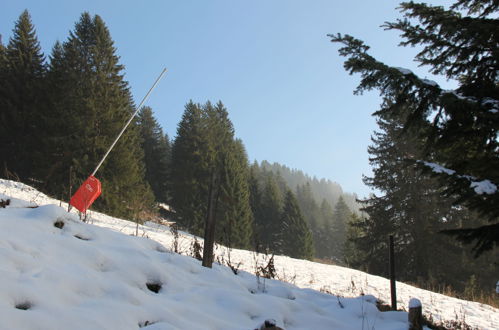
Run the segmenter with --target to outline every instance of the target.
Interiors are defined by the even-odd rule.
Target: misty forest
[[[400,31],[402,46],[417,46],[420,50],[414,60],[434,74],[458,82],[458,88],[450,91],[403,68],[393,67],[370,56],[368,43],[347,34],[330,34],[331,47],[339,47],[339,56],[330,61],[344,60],[344,68],[359,81],[356,93],[374,90],[381,94],[382,103],[371,108],[377,124],[368,152],[373,174],[362,179],[374,192],[365,199],[346,191],[338,184],[268,160],[251,160],[230,119],[230,111],[221,100],[206,100],[203,104],[187,100],[175,136],[165,134],[151,107],[143,106],[98,172],[106,192],[93,204],[92,209],[141,223],[162,217],[174,223],[178,229],[203,237],[208,213],[215,219],[215,242],[226,246],[340,265],[387,277],[389,273],[388,258],[388,237],[394,235],[397,260],[397,280],[442,293],[499,306],[498,295],[494,292],[499,266],[499,134],[499,26],[497,1],[457,0],[451,9],[410,2],[401,4],[401,19],[385,23],[384,29]],[[66,202],[92,171],[136,107],[118,53],[106,24],[100,16],[82,13],[64,41],[54,44],[52,50],[42,50],[28,10],[13,25],[12,36],[0,45],[0,177],[25,183]]]

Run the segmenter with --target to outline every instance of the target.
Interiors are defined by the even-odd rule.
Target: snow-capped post
[[[389,270],[390,282],[391,302],[391,306],[392,310],[397,310],[396,286],[395,268],[394,247],[394,239],[393,235],[389,235]]]
[[[422,307],[421,301],[419,299],[413,298],[409,300],[409,311],[408,318],[409,326],[409,330],[422,330],[423,328]]]
[[[101,182],[94,176],[109,154],[123,134],[126,129],[140,110],[147,99],[162,77],[165,73],[167,69],[165,67],[163,70],[142,100],[137,108],[107,151],[92,173],[83,183],[71,198],[69,204],[77,209],[83,214],[101,194]]]

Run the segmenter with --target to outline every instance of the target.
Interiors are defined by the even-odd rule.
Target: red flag
[[[79,188],[73,196],[71,197],[70,204],[84,214],[86,211],[99,196],[101,193],[101,184],[98,179],[91,175]]]

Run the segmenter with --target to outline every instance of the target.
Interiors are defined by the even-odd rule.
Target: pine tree
[[[296,196],[298,201],[299,207],[311,231],[313,236],[313,240],[315,245],[314,250],[322,256],[324,256],[328,253],[320,246],[324,241],[328,239],[321,230],[323,226],[323,221],[321,217],[321,213],[319,207],[316,202],[312,194],[311,185],[307,182],[306,184],[297,186],[296,191]]]
[[[219,206],[218,215],[217,231],[219,236],[218,241],[230,246],[240,248],[251,248],[253,233],[253,215],[250,204],[249,175],[248,161],[245,149],[241,140],[237,139],[232,142],[228,153],[224,161],[223,172],[223,176]]]
[[[321,219],[322,217],[323,222],[316,234],[317,237],[315,242],[316,250],[316,256],[320,258],[332,258],[334,249],[333,232],[334,216],[332,207],[324,198],[320,207]]]
[[[382,107],[378,114],[396,114],[402,108],[406,107],[411,110],[403,127],[412,127],[421,133],[420,139],[426,142],[424,154],[412,161],[425,169],[429,174],[438,177],[446,195],[459,197],[455,202],[478,212],[492,223],[475,228],[447,231],[466,243],[474,242],[477,255],[499,244],[499,163],[499,142],[497,138],[499,123],[499,108],[498,61],[499,21],[497,14],[499,7],[496,1],[459,0],[448,10],[438,6],[407,2],[400,4],[405,17],[393,23],[386,23],[384,28],[402,31],[402,46],[423,46],[415,59],[422,65],[428,66],[431,72],[458,81],[459,87],[454,91],[443,90],[437,83],[420,78],[408,70],[385,65],[368,54],[369,47],[359,40],[347,35],[331,36],[333,42],[340,42],[345,46],[340,49],[340,55],[349,57],[344,66],[351,73],[361,73],[362,79],[357,92],[379,88],[384,99]],[[432,123],[429,129],[420,130],[428,120]],[[420,24],[414,24],[413,20],[418,20]]]
[[[118,63],[118,58],[109,31],[99,16],[92,17],[87,13],[83,13],[67,41],[60,46],[56,44],[52,53],[49,80],[54,93],[51,97],[54,101],[51,115],[60,118],[53,125],[53,133],[47,154],[51,156],[50,165],[45,171],[45,181],[50,192],[59,196],[67,185],[70,169],[73,175],[75,186],[81,182],[91,173],[133,112],[134,108],[128,85],[122,74],[123,66]],[[137,213],[136,207],[150,209],[153,199],[152,191],[144,182],[143,152],[140,145],[139,128],[135,119],[128,128],[100,169],[97,175],[102,182],[104,192],[95,204],[97,209],[119,216],[131,216]]]
[[[26,9],[20,16],[15,25],[13,32],[6,49],[2,49],[2,80],[0,84],[0,141],[0,163],[3,168],[15,174],[23,181],[34,177],[36,159],[40,156],[40,142],[42,138],[44,119],[42,114],[46,103],[44,85],[44,80],[46,69],[44,62],[44,57],[29,14]]]
[[[206,213],[206,205],[208,198],[208,187],[206,181],[207,175],[201,154],[201,149],[208,148],[204,145],[208,142],[203,138],[202,125],[202,108],[190,101],[186,106],[181,120],[178,125],[177,130],[177,134],[172,147],[171,181],[172,187],[172,204],[176,213],[176,220],[181,227],[188,229],[194,234],[200,235],[203,229],[204,217]]]
[[[346,228],[348,220],[351,218],[351,212],[341,196],[340,198],[335,206],[333,214],[333,218],[334,220],[332,228],[332,238],[333,256],[340,260],[343,260],[344,254],[344,247],[346,239],[347,234],[347,230]]]
[[[150,107],[144,107],[139,114],[139,123],[142,142],[142,149],[144,150],[145,178],[154,193],[156,201],[161,202],[167,202],[169,199],[169,189],[168,185],[171,150],[170,142],[167,135],[164,134],[162,129],[156,120]]]
[[[171,180],[172,184],[172,203],[177,215],[178,222],[192,233],[199,235],[203,233],[206,216],[208,197],[211,183],[215,184],[216,197],[215,195],[216,240],[238,247],[249,247],[252,234],[252,216],[248,183],[248,161],[242,142],[234,138],[234,128],[228,116],[228,111],[221,102],[213,106],[209,101],[202,106],[191,102],[186,105],[184,114],[177,130],[177,136],[174,142],[172,150]],[[212,178],[217,178],[213,183]]]
[[[312,260],[314,254],[313,241],[312,235],[302,215],[295,196],[291,190],[288,190],[284,199],[284,203],[280,221],[282,228],[281,239],[282,243],[281,250],[283,254],[296,258]]]
[[[281,241],[282,239],[280,218],[283,200],[282,200],[276,180],[272,176],[268,176],[262,191],[259,217],[255,217],[255,221],[257,242],[260,244],[263,249],[269,249],[273,252],[277,252],[281,251]]]

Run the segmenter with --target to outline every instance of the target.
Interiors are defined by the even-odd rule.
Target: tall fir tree
[[[53,93],[51,97],[54,101],[51,115],[59,119],[53,124],[53,135],[48,138],[51,142],[46,153],[52,157],[44,173],[44,179],[50,192],[59,196],[66,188],[70,171],[74,179],[75,187],[90,174],[134,111],[134,107],[127,82],[123,78],[123,66],[119,64],[117,55],[109,31],[99,16],[92,17],[87,13],[83,13],[67,41],[60,45],[56,44],[51,57],[50,76],[49,82]],[[153,196],[149,186],[144,183],[144,175],[143,152],[140,145],[139,128],[135,119],[97,173],[102,182],[104,192],[95,204],[98,209],[119,216],[130,216],[137,213],[137,208],[146,209],[151,207]]]
[[[334,214],[330,203],[323,199],[320,208],[321,217],[323,222],[319,227],[317,234],[316,232],[315,244],[316,248],[315,249],[316,256],[319,258],[324,258],[329,259],[333,257],[334,246],[333,235]]]
[[[148,183],[151,187],[157,202],[165,202],[169,201],[169,172],[171,153],[171,148],[168,136],[164,134],[163,130],[156,120],[150,107],[144,107],[139,114],[139,120],[140,132],[142,140],[142,149],[144,150],[145,178]]]
[[[411,109],[404,126],[419,130],[421,139],[426,142],[425,151],[418,159],[409,159],[423,168],[427,173],[437,177],[446,196],[458,196],[454,203],[469,207],[488,219],[490,224],[477,227],[446,231],[466,243],[473,242],[477,255],[499,245],[499,141],[497,137],[499,125],[499,90],[498,77],[499,57],[497,52],[499,40],[499,20],[497,16],[499,5],[496,0],[458,0],[450,9],[420,3],[404,2],[400,6],[405,18],[384,25],[385,29],[402,31],[402,46],[422,46],[421,50],[414,59],[422,65],[428,66],[431,73],[441,75],[457,81],[459,87],[453,91],[444,90],[435,82],[420,78],[409,70],[388,66],[368,54],[368,46],[349,35],[332,35],[332,41],[342,43],[340,55],[348,57],[344,65],[347,72],[361,74],[362,79],[357,92],[379,88],[385,100],[378,114],[397,114],[400,109],[405,107]],[[427,120],[431,122],[430,129],[420,130]]]
[[[189,230],[198,235],[202,233],[207,200],[208,188],[206,181],[206,170],[203,171],[203,160],[201,156],[201,150],[204,149],[207,142],[203,137],[202,109],[191,101],[186,104],[184,112],[177,128],[177,134],[172,146],[171,182],[172,186],[172,204],[176,213],[176,220],[180,226]]]
[[[273,252],[280,252],[282,247],[281,223],[280,218],[283,199],[281,195],[276,181],[273,176],[268,176],[262,190],[260,204],[260,209],[259,216],[255,218],[256,234],[256,240],[260,246],[258,249],[268,249]]]
[[[248,176],[248,162],[242,142],[234,138],[234,129],[229,119],[227,110],[221,102],[213,105],[209,102],[203,105],[196,104],[189,102],[186,106],[182,119],[178,126],[176,139],[173,144],[172,153],[171,177],[172,189],[172,203],[177,215],[177,219],[180,224],[194,234],[202,235],[206,217],[208,197],[213,177],[216,188],[215,209],[216,227],[216,239],[238,247],[249,247],[252,231],[252,217],[249,197]]]
[[[2,50],[1,62],[2,66],[2,78],[0,84],[0,141],[0,162],[2,169],[2,175],[6,175],[4,169],[14,174],[24,181],[35,177],[36,161],[41,156],[40,152],[44,126],[43,110],[47,103],[45,96],[44,81],[46,70],[43,54],[29,13],[26,9],[16,21],[12,36],[6,48]]]
[[[281,250],[283,254],[296,258],[311,260],[314,255],[314,251],[312,234],[307,225],[302,215],[295,196],[291,190],[288,190],[285,196],[283,208],[280,221],[282,228],[281,239],[282,243]]]
[[[381,131],[373,135],[373,145],[369,146],[370,161],[373,168],[374,177],[364,177],[364,183],[380,192],[363,201],[365,213],[369,216],[363,218],[351,217],[347,231],[348,240],[345,244],[345,262],[350,266],[376,274],[388,276],[387,256],[389,235],[394,235],[397,259],[397,277],[401,280],[414,282],[429,288],[451,284],[455,289],[462,290],[464,282],[472,275],[467,270],[467,265],[483,265],[482,262],[472,261],[469,254],[461,254],[459,244],[450,238],[437,234],[441,230],[458,226],[464,222],[480,224],[480,220],[463,208],[452,207],[452,199],[441,197],[441,189],[434,180],[423,175],[417,165],[408,166],[404,160],[407,155],[419,156],[424,146],[424,141],[419,140],[419,133],[412,129],[404,130],[405,118],[386,114],[377,119]],[[480,283],[490,276],[488,269],[480,275]],[[399,113],[405,113],[402,108]]]
[[[347,233],[347,228],[346,230],[347,223],[351,217],[351,212],[341,196],[334,208],[333,217],[334,221],[332,225],[332,238],[333,256],[339,260],[343,261],[344,255],[344,247],[346,239]]]
[[[323,221],[321,216],[321,212],[319,207],[313,196],[310,183],[308,182],[303,185],[298,185],[296,188],[296,195],[300,209],[312,233],[315,246],[314,245],[314,250],[322,257],[324,256],[323,253],[327,253],[325,252],[321,245],[327,238],[322,231]]]
[[[250,203],[249,170],[246,152],[242,140],[236,139],[231,145],[228,153],[224,161],[220,200],[218,214],[218,241],[230,246],[249,249],[252,245],[253,229],[253,215]]]

